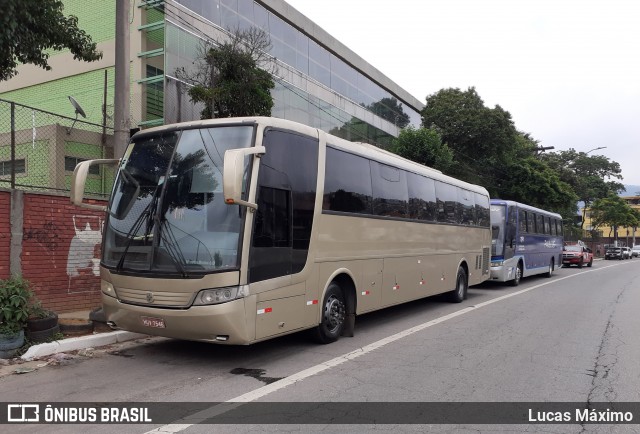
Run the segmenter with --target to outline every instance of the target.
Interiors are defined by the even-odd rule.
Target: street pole
[[[115,78],[114,101],[114,158],[122,158],[129,139],[130,131],[130,102],[129,98],[130,94],[130,45],[129,22],[129,0],[116,0],[116,17]]]

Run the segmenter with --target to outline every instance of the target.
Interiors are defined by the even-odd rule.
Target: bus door
[[[259,339],[299,328],[305,325],[305,318],[317,317],[318,301],[318,288],[314,286],[315,294],[307,294],[307,286],[301,273],[307,263],[315,205],[318,164],[318,140],[297,133],[272,129],[267,129],[264,134],[263,145],[267,152],[261,157],[256,198],[257,207],[254,218],[252,239],[249,254],[249,269],[248,280],[257,295],[256,339]]]
[[[515,253],[517,249],[517,244],[519,241],[517,238],[517,229],[516,225],[517,219],[517,208],[513,205],[509,205],[507,208],[507,216],[505,228],[505,236],[504,257],[505,261],[514,257]]]

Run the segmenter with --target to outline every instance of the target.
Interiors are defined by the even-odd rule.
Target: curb
[[[32,346],[20,358],[27,361],[37,358],[63,352],[72,351],[92,347],[96,347],[108,345],[136,339],[150,337],[145,334],[136,333],[125,331],[112,331],[112,332],[89,335],[66,339],[58,341],[44,343]]]

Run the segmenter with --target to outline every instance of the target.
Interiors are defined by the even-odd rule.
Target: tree
[[[543,162],[530,155],[529,157],[514,162],[506,167],[509,177],[501,181],[500,190],[500,198],[508,200],[513,200],[558,213],[565,218],[570,218],[575,215],[577,198],[570,185],[560,180],[555,172]]]
[[[619,227],[633,227],[638,226],[638,214],[634,209],[629,206],[625,200],[616,195],[611,195],[604,198],[599,198],[594,201],[591,207],[591,218],[592,226],[596,228],[603,226],[610,227],[616,241],[618,237],[617,231]]]
[[[201,114],[201,119],[243,116],[270,116],[273,105],[273,99],[270,92],[275,86],[271,72],[260,67],[268,65],[267,53],[271,44],[269,37],[264,30],[254,27],[245,30],[236,30],[226,42],[214,45],[206,44],[201,47],[201,52],[194,64],[193,70],[188,71],[184,68],[179,68],[175,75],[193,85],[187,92],[192,102],[205,104]]]
[[[581,226],[583,229],[586,209],[598,198],[605,198],[612,194],[616,194],[624,190],[624,185],[610,178],[622,179],[620,164],[604,156],[598,155],[591,156],[584,152],[578,152],[572,148],[566,151],[544,154],[541,158],[554,170],[559,174],[560,179],[570,185],[576,193],[578,200],[584,202],[583,215]]]
[[[500,169],[511,163],[518,135],[510,114],[499,106],[488,108],[472,86],[464,92],[457,88],[443,89],[427,97],[426,106],[422,111],[423,127],[435,129],[441,136],[443,141],[453,150],[457,166],[454,174],[467,181],[484,185],[493,195],[497,193],[498,181],[508,176]]]
[[[89,62],[98,60],[102,58],[102,53],[97,51],[96,44],[87,33],[78,27],[78,18],[72,15],[64,17],[63,12],[63,2],[55,0],[3,0],[2,5],[2,14],[0,18],[0,81],[5,81],[16,75],[18,64],[34,64],[46,70],[52,69],[48,63],[49,54],[46,50],[60,51],[64,49],[69,49],[75,59]]]
[[[391,150],[399,155],[403,157],[419,163],[447,173],[454,163],[452,150],[445,144],[443,144],[440,136],[435,130],[423,128],[417,129],[411,127],[401,130],[399,137],[394,140]]]

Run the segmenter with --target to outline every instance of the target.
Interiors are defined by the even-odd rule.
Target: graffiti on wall
[[[50,259],[52,268],[56,269],[57,267],[55,254],[58,248],[60,240],[60,231],[54,221],[49,221],[44,223],[41,228],[36,228],[34,227],[25,229],[23,233],[23,241],[27,241],[31,240],[36,242],[42,249],[42,250]]]
[[[69,278],[69,284],[68,288],[69,292],[83,292],[82,288],[78,288],[73,285],[73,281],[77,278],[89,275],[100,276],[100,250],[102,235],[102,218],[88,215],[72,215],[75,233],[70,243],[67,264],[67,274]]]
[[[45,222],[42,228],[29,228],[24,230],[23,237],[24,241],[30,240],[34,240],[45,249],[51,252],[56,251],[59,245],[59,230],[54,221]]]

